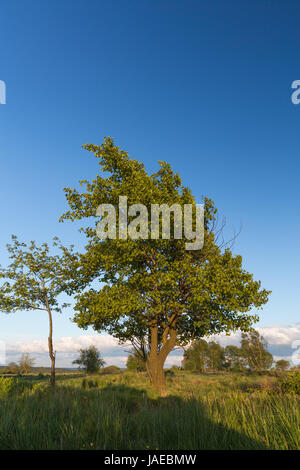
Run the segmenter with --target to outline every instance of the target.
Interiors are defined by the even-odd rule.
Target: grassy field
[[[52,392],[48,385],[48,378],[33,376],[22,379],[22,383],[11,390],[0,389],[0,449],[107,449],[111,450],[152,449],[166,450],[215,449],[300,449],[300,396],[282,395],[278,390],[278,377],[245,375],[231,373],[213,374],[190,374],[181,372],[167,379],[168,397],[161,398],[150,388],[145,374],[124,373],[90,376],[79,374],[58,374],[56,391]]]

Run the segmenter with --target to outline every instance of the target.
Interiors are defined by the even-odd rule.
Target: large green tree
[[[224,349],[218,342],[212,341],[207,342],[203,339],[197,339],[191,343],[188,349],[185,349],[182,364],[184,369],[193,371],[204,372],[205,370],[209,370],[214,371],[223,369],[225,359],[224,354]]]
[[[111,138],[106,138],[101,146],[87,144],[83,147],[94,154],[100,164],[100,173],[91,181],[81,181],[82,190],[66,188],[65,193],[70,209],[61,217],[61,221],[68,219],[85,221],[82,228],[89,241],[81,258],[81,266],[69,288],[71,292],[78,292],[74,322],[84,329],[91,325],[98,332],[105,331],[122,341],[134,341],[138,338],[143,346],[147,345],[147,368],[152,384],[161,394],[165,394],[165,380],[163,368],[167,356],[175,346],[203,336],[238,329],[247,330],[258,317],[248,312],[254,307],[260,308],[267,300],[268,292],[261,288],[260,282],[253,280],[253,275],[242,269],[242,256],[234,256],[229,249],[219,247],[216,238],[216,222],[217,210],[210,199],[204,197],[204,247],[200,250],[186,250],[185,233],[180,240],[174,237],[174,216],[172,219],[171,239],[151,239],[150,224],[147,228],[148,239],[99,239],[96,230],[97,217],[95,212],[100,204],[111,204],[117,208],[120,196],[128,197],[128,205],[143,204],[151,213],[151,204],[181,205],[191,204],[195,207],[196,202],[190,190],[182,185],[181,177],[173,172],[169,164],[161,161],[159,170],[151,175],[147,173],[143,164],[135,159],[130,159],[127,153],[116,146]],[[125,228],[117,210],[116,221],[118,230]],[[130,223],[135,217],[127,218]]]
[[[84,349],[80,349],[79,354],[80,352],[80,357],[74,360],[73,363],[79,365],[79,367],[84,369],[88,373],[95,373],[99,371],[105,365],[105,361],[103,359],[99,350],[93,345],[89,347]]]
[[[212,370],[220,370],[224,367],[225,357],[224,352],[224,348],[218,343],[214,341],[209,341],[208,344],[208,368]]]
[[[208,346],[207,342],[203,339],[197,339],[191,343],[191,344],[184,352],[182,364],[185,370],[203,372],[207,369],[208,365]]]
[[[253,330],[249,332],[243,332],[241,342],[241,354],[250,370],[255,372],[269,369],[272,365],[273,361],[273,357],[271,353],[267,350],[267,341],[261,336],[257,330]]]
[[[59,295],[67,290],[67,282],[70,278],[74,277],[74,273],[70,274],[70,269],[76,270],[78,266],[78,258],[73,249],[73,245],[69,249],[63,246],[56,236],[53,241],[53,248],[59,251],[55,254],[50,254],[50,248],[48,244],[44,243],[39,247],[33,240],[28,245],[19,241],[17,237],[12,235],[12,243],[7,245],[9,256],[11,262],[9,267],[0,269],[0,280],[2,280],[0,287],[0,311],[8,313],[19,311],[25,311],[34,310],[47,312],[49,320],[49,328],[48,345],[49,355],[51,362],[51,385],[55,387],[55,352],[53,346],[53,320],[52,315],[53,311],[60,312],[70,304],[59,302]]]
[[[240,371],[244,370],[247,363],[244,357],[243,356],[241,349],[237,346],[233,345],[227,345],[224,350],[225,362],[225,367],[231,370]]]
[[[276,361],[275,366],[276,370],[281,371],[285,371],[290,367],[290,363],[289,361],[284,359],[279,359],[281,360]]]

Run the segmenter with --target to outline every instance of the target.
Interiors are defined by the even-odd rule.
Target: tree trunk
[[[160,361],[158,356],[157,355],[157,360],[154,362],[150,363],[150,368],[151,378],[150,376],[151,383],[154,389],[162,396],[166,396],[167,392],[166,391],[166,380],[163,368],[163,363]]]
[[[52,388],[54,389],[55,387],[55,353],[53,350],[53,344],[52,340],[53,334],[53,326],[51,310],[50,309],[47,296],[45,296],[46,300],[47,309],[49,317],[49,330],[48,345],[49,355],[51,362],[51,370],[50,383]]]
[[[169,354],[176,344],[176,333],[175,329],[169,329],[164,341],[162,349],[158,352],[158,330],[157,326],[151,328],[151,342],[150,353],[147,362],[147,369],[151,384],[156,391],[162,396],[166,396],[166,380],[163,368],[166,359]]]
[[[52,335],[48,337],[49,354],[51,362],[51,372],[50,383],[52,388],[55,388],[55,353],[53,352]]]

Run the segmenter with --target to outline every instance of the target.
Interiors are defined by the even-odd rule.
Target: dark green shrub
[[[20,394],[24,392],[26,390],[32,389],[33,384],[30,382],[25,380],[17,379],[13,377],[1,377],[0,380],[0,398],[4,398],[9,395],[16,394]]]
[[[95,380],[87,380],[84,378],[81,383],[81,386],[83,389],[92,388],[98,387],[99,385],[97,380],[93,381]]]
[[[15,379],[10,377],[8,378],[1,377],[0,380],[0,398],[3,398],[8,395],[11,394],[14,389],[15,383]]]
[[[96,381],[90,380],[88,382],[88,388],[93,388],[98,387],[98,382],[95,380]]]
[[[104,374],[113,374],[121,372],[121,369],[119,367],[112,365],[110,366],[109,366],[102,368],[101,373]]]
[[[42,398],[46,396],[50,393],[52,392],[51,388],[48,384],[44,382],[45,383],[37,383],[32,386],[32,392],[34,392],[34,394],[39,396],[39,398]]]
[[[298,372],[289,374],[281,383],[281,390],[283,393],[296,394],[300,394],[300,371]]]

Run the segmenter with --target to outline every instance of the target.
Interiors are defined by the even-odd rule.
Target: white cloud
[[[118,345],[118,340],[108,335],[82,335],[76,338],[72,337],[63,337],[54,341],[54,348],[57,353],[73,353],[78,351],[79,349],[88,347],[94,345],[100,349],[104,354],[104,351],[119,349],[124,349],[124,346]],[[7,343],[7,352],[18,352],[43,353],[48,352],[48,346],[47,339],[39,339],[26,342]]]
[[[291,345],[294,340],[300,339],[300,322],[292,326],[274,326],[258,327],[256,328],[259,332],[266,340],[270,345]],[[219,342],[223,345],[232,344],[238,345],[240,342],[241,334],[239,331],[227,336],[226,334],[214,335],[209,338],[213,339]]]
[[[257,328],[259,332],[263,335],[268,342],[273,345],[291,345],[292,342],[300,339],[300,322],[292,326],[277,326],[265,327]]]

